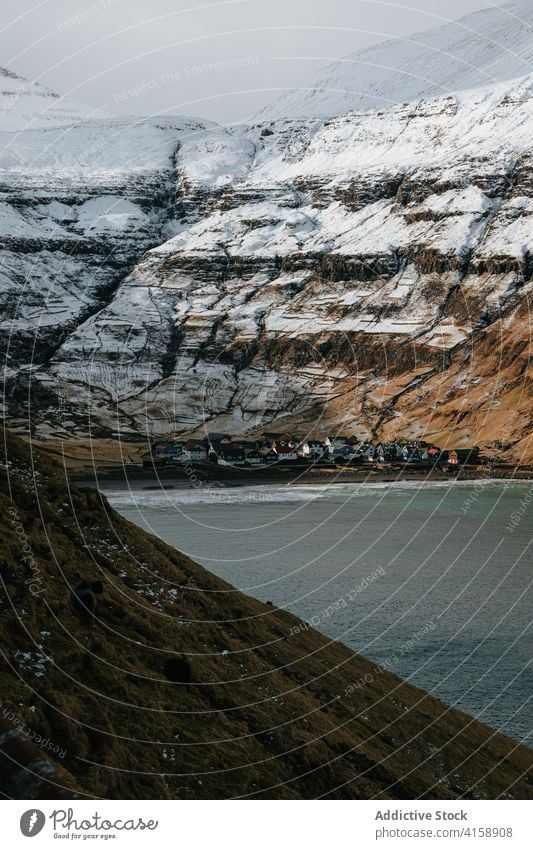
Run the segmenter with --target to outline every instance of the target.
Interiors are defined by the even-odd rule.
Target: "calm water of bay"
[[[523,500],[533,492],[532,484],[474,483],[408,483],[315,485],[155,490],[111,484],[101,487],[113,506],[127,518],[170,543],[246,593],[288,609],[322,631],[481,720],[531,745],[533,724],[533,561],[531,548],[533,504]],[[516,528],[508,530],[514,513]]]

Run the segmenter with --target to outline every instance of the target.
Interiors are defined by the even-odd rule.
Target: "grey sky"
[[[405,35],[433,27],[476,10],[500,4],[504,0],[386,0],[32,0],[3,0],[0,15],[0,64],[24,76],[45,83],[59,92],[117,114],[192,114],[223,122],[244,119],[272,100],[281,91],[296,85],[311,72],[346,54],[394,35]],[[140,90],[134,97],[125,95],[133,89]],[[221,63],[222,69],[208,68],[213,63]]]

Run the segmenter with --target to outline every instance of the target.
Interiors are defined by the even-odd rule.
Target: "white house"
[[[188,442],[183,447],[183,451],[179,458],[179,463],[196,462],[205,462],[207,459],[207,451],[205,447],[199,444]]]

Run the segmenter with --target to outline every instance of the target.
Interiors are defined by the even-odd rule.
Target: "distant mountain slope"
[[[5,716],[51,743],[44,753],[74,776],[83,795],[109,798],[220,799],[237,797],[300,799],[306,798],[457,799],[533,799],[533,751],[413,687],[309,627],[290,614],[247,597],[167,545],[119,517],[96,491],[76,489],[65,479],[63,468],[10,437],[0,453],[0,530],[3,542],[0,569],[0,632],[3,660],[0,670],[0,697]],[[99,597],[96,628],[77,616],[71,606],[71,587],[79,580],[102,580],[105,592]],[[163,670],[167,661],[185,654],[193,667],[190,687],[168,681]]]
[[[0,66],[0,131],[14,131],[67,125],[90,118],[107,117],[105,112],[62,97],[46,87],[35,82],[31,82]]]
[[[498,78],[517,73],[533,51],[533,31],[518,19],[531,15],[532,3],[516,2],[489,10],[472,17],[423,37],[450,49],[433,51],[445,87],[472,86],[455,92],[410,102],[328,118],[294,118],[227,128],[189,119],[89,121],[66,127],[0,134],[0,334],[6,346],[5,414],[43,439],[154,435],[202,432],[204,428],[240,434],[269,429],[327,434],[336,429],[359,436],[421,438],[449,448],[475,444],[523,464],[533,459],[527,311],[533,288],[532,222],[533,218],[533,73],[485,84],[488,66]],[[407,94],[396,74],[367,82],[389,86],[403,99]],[[414,53],[404,59],[416,68],[430,48],[416,36]],[[467,46],[486,76],[474,79]],[[464,51],[462,62],[452,61],[451,48]],[[345,111],[332,95],[330,110]]]
[[[47,368],[35,373],[33,383],[68,400],[80,436],[97,423],[108,431],[165,433],[202,431],[207,420],[211,429],[239,433],[271,428],[306,432],[316,427],[318,436],[339,428],[364,438],[371,432],[439,440],[438,445],[517,445],[516,460],[526,461],[530,403],[523,368],[528,356],[527,328],[519,317],[533,288],[531,256],[533,77],[387,110],[323,121],[289,121],[242,130],[191,133],[183,140],[176,159],[180,218],[175,237],[143,256],[106,306],[70,333]],[[35,405],[31,421],[41,435],[62,433],[61,412]],[[477,359],[488,334],[497,339],[499,321],[505,324],[498,352],[510,367],[504,374],[498,357]],[[465,380],[445,380],[454,360],[462,364]],[[84,420],[80,398],[91,411],[91,421]]]
[[[504,5],[485,9],[453,22],[408,38],[393,39],[358,51],[334,63],[302,82],[301,86],[286,93],[259,113],[258,119],[332,117],[351,111],[364,111],[387,108],[393,104],[427,98],[523,76],[533,71],[533,3],[529,0],[514,0]],[[443,5],[442,14],[447,15]]]

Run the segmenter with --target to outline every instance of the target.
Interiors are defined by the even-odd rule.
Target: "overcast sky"
[[[61,93],[117,114],[190,114],[225,122],[245,119],[286,89],[294,87],[311,72],[350,52],[393,36],[404,36],[453,20],[475,10],[501,4],[502,0],[374,0],[183,0],[15,0],[2,0],[0,15],[0,64],[30,79],[36,79]]]

